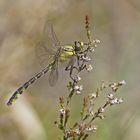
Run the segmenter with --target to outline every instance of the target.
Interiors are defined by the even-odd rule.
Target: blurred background
[[[38,59],[35,54],[35,46],[42,36],[45,21],[51,19],[53,23],[57,36],[62,44],[72,44],[75,40],[86,41],[86,37],[84,25],[84,21],[85,15],[89,15],[93,37],[99,39],[101,43],[92,56],[94,69],[90,74],[84,73],[82,76],[83,80],[82,83],[85,88],[85,95],[94,91],[100,84],[102,80],[109,81],[118,81],[125,80],[127,84],[120,91],[120,96],[124,98],[125,102],[119,106],[112,107],[107,110],[105,120],[97,122],[98,129],[97,133],[92,135],[89,139],[102,140],[140,140],[140,93],[139,95],[140,88],[139,83],[140,85],[140,49],[139,45],[140,37],[140,0],[104,0],[100,1],[96,0],[43,0],[36,1],[32,0],[0,0],[0,140],[43,140],[58,139],[58,136],[61,134],[54,124],[54,121],[58,119],[58,98],[61,96],[67,96],[68,92],[66,86],[68,79],[63,70],[59,73],[60,77],[56,86],[52,87],[48,86],[48,76],[43,77],[27,90],[24,95],[20,97],[12,107],[7,107],[6,103],[13,92],[16,89],[41,69],[40,65],[38,63]],[[75,97],[72,105],[73,115],[72,114],[73,120],[78,119],[78,111],[80,104],[79,97]],[[104,102],[104,97],[101,101]],[[78,100],[79,107],[77,104]]]

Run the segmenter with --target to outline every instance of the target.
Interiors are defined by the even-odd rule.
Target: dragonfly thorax
[[[69,59],[73,56],[75,55],[75,50],[73,45],[64,45],[66,46],[62,46],[62,51],[60,55],[60,61],[64,61]]]

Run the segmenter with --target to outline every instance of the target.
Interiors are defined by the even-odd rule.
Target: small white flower
[[[123,103],[123,99],[121,98],[119,99],[118,100],[119,105],[120,104]]]
[[[114,95],[111,93],[109,94],[108,94],[107,98],[109,99],[113,99]]]
[[[95,132],[96,132],[97,128],[95,127],[89,127],[85,129],[88,133]]]
[[[83,89],[83,86],[81,84],[80,86],[76,85],[74,88],[74,89],[76,93],[76,94],[80,94]]]
[[[97,48],[97,45],[95,43],[94,47]]]
[[[92,65],[88,65],[86,68],[89,73],[93,68]]]
[[[80,130],[77,128],[75,131],[77,135],[80,135]]]
[[[90,47],[89,51],[92,52],[94,52],[94,48],[92,47]]]
[[[86,61],[90,61],[92,59],[87,56],[84,56],[83,54],[82,59]]]
[[[79,94],[81,94],[81,91],[76,91],[77,96]]]
[[[73,88],[76,90],[80,89],[79,88],[79,86],[77,85]]]
[[[65,114],[65,110],[64,109],[60,109],[59,112],[64,115]]]
[[[99,108],[99,112],[102,113],[105,111],[104,108],[100,107],[102,108]]]
[[[113,99],[115,104],[119,103],[118,102],[118,98],[115,98]]]
[[[117,85],[117,83],[111,83],[110,86],[111,88],[115,88]]]
[[[81,79],[81,78],[78,74],[77,76],[77,81],[80,81]]]
[[[127,83],[123,80],[120,82],[118,83],[121,85],[125,85]]]
[[[114,105],[115,104],[114,100],[110,100],[110,105]]]
[[[76,90],[82,90],[82,85],[78,86],[77,84],[74,88]]]
[[[99,45],[100,41],[101,40],[96,39],[95,41],[94,39],[95,43],[98,43]]]
[[[110,100],[110,104],[113,105],[118,104],[118,98],[113,98],[115,99]]]
[[[119,98],[115,98],[111,100],[110,101],[111,106],[112,105],[119,104],[123,103],[123,99],[122,98],[118,99]]]
[[[90,99],[96,98],[97,97],[96,93],[92,93],[90,96]]]

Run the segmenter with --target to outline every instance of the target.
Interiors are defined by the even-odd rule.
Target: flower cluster
[[[120,82],[113,84],[108,84],[104,82],[101,83],[100,87],[96,89],[96,91],[83,98],[83,103],[82,108],[80,114],[80,119],[73,124],[70,128],[66,127],[67,126],[67,122],[70,116],[70,109],[68,109],[67,102],[64,102],[64,100],[61,96],[60,101],[60,105],[61,107],[59,111],[60,115],[60,123],[57,123],[57,126],[64,132],[64,136],[66,139],[67,140],[72,138],[87,139],[87,138],[91,133],[95,133],[97,129],[97,128],[94,122],[97,118],[102,119],[106,118],[105,117],[104,113],[105,113],[106,108],[110,106],[119,104],[123,103],[123,99],[121,98],[117,98],[116,95],[116,90],[114,91],[110,85],[115,85],[119,88],[124,85],[125,82],[123,81],[124,82]],[[109,88],[107,89],[113,93],[109,93],[105,96],[107,96],[105,103],[95,110],[95,107],[94,107],[97,100],[102,94],[101,93],[107,88]],[[81,87],[76,85],[75,88],[75,92],[79,92]]]
[[[126,84],[127,83],[123,80],[118,83],[114,83],[114,82],[109,85],[112,89],[113,92],[116,92],[119,88],[121,86]]]
[[[69,73],[70,80],[67,86],[69,93],[68,97],[65,99],[62,97],[59,98],[60,109],[59,110],[59,121],[55,121],[55,123],[60,130],[62,130],[63,136],[62,140],[68,140],[72,139],[83,140],[87,139],[89,135],[96,132],[97,128],[95,122],[96,119],[104,119],[105,117],[105,112],[107,107],[123,103],[123,99],[121,98],[117,98],[116,95],[117,92],[120,87],[126,84],[124,80],[120,82],[116,83],[115,82],[111,83],[106,83],[103,81],[100,86],[100,87],[96,89],[97,90],[83,98],[83,100],[81,110],[79,114],[80,115],[79,120],[78,120],[69,126],[67,125],[70,117],[71,117],[70,102],[73,98],[71,98],[75,95],[81,95],[83,88],[84,87],[80,84],[81,80],[81,79],[80,75],[81,71],[85,70],[89,72],[93,69],[92,65],[90,64],[89,63],[91,59],[88,54],[94,52],[94,50],[100,42],[99,40],[91,40],[89,25],[89,19],[86,15],[86,25],[87,37],[89,41],[88,43],[80,43],[84,45],[84,49],[79,51],[76,55],[77,59],[76,61],[77,63],[70,66],[66,68],[66,72],[67,70]],[[108,89],[107,92],[109,89],[109,93],[107,93],[104,104],[100,105],[96,110],[95,105],[96,103],[98,98],[102,95],[103,91],[107,91],[104,89]],[[74,69],[75,70],[77,71],[75,73]]]

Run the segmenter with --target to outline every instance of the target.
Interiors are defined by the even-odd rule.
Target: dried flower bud
[[[69,118],[70,112],[70,110],[68,109],[66,109],[65,113],[67,118],[68,116]]]
[[[60,97],[59,100],[60,104],[63,104],[64,102],[64,97]]]
[[[83,100],[83,106],[86,107],[87,107],[88,103],[88,99],[90,99],[88,97],[84,97]]]

